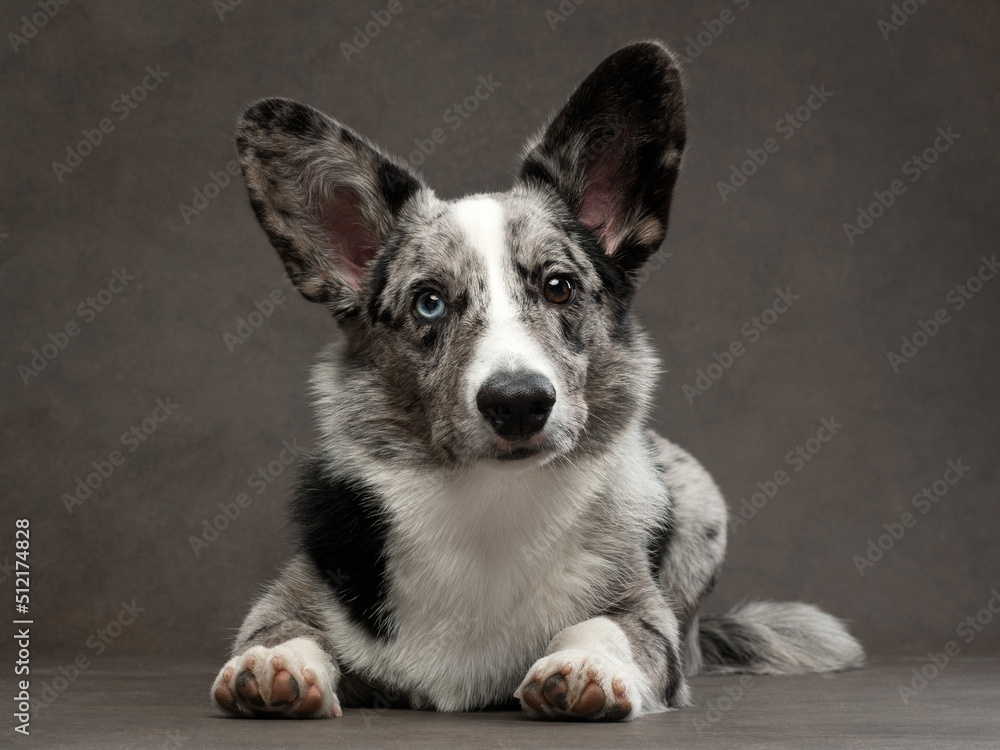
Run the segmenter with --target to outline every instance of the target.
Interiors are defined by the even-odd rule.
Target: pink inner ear
[[[355,289],[359,288],[361,279],[366,273],[367,266],[378,252],[378,243],[370,231],[362,224],[358,198],[352,194],[346,194],[324,209],[322,216],[322,225],[329,239],[335,260],[347,280]]]
[[[613,223],[614,211],[610,192],[590,189],[585,195],[579,214],[579,219],[586,228],[596,235],[602,244],[607,255],[613,255],[617,245],[617,239],[614,235]]]
[[[621,229],[624,211],[620,204],[621,196],[618,187],[618,166],[613,154],[604,154],[588,172],[588,181],[578,213],[578,218],[585,227],[598,236],[607,255],[613,255],[621,239]]]

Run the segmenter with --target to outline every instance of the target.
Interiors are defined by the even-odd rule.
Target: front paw
[[[338,672],[331,658],[311,640],[306,638],[296,638],[271,648],[255,646],[229,661],[221,670],[212,688],[212,702],[225,712],[242,717],[277,716],[292,718],[321,718],[343,715],[335,692]]]
[[[631,718],[640,712],[636,687],[633,683],[642,677],[632,674],[633,670],[608,657],[576,650],[562,650],[544,657],[536,662],[514,694],[530,717],[539,718],[612,721]]]

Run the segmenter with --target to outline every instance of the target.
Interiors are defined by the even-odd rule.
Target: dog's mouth
[[[537,456],[543,452],[543,447],[526,446],[511,448],[505,451],[498,451],[495,457],[497,460],[505,462],[512,462],[524,460]]]
[[[488,458],[505,463],[514,463],[535,458],[546,452],[548,441],[543,435],[539,434],[531,437],[526,440],[506,440],[502,438],[494,438],[492,449],[488,454]]]

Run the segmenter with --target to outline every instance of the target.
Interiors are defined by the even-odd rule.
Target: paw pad
[[[273,648],[253,647],[241,656],[235,658],[222,669],[213,687],[212,696],[214,703],[224,711],[239,716],[279,716],[299,718],[343,715],[335,693],[337,671],[331,659],[314,644],[304,639],[297,639]]]
[[[531,716],[561,719],[616,720],[627,718],[633,709],[624,678],[616,673],[615,664],[602,657],[573,653],[556,654],[541,659],[532,669],[515,694]]]

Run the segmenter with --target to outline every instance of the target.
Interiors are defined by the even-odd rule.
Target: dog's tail
[[[780,603],[763,601],[743,604],[722,615],[705,615],[692,622],[687,648],[686,670],[688,674],[726,674],[731,673],[786,674],[833,671],[862,666],[865,658],[863,647],[848,631],[843,622],[812,605],[801,603]]]

